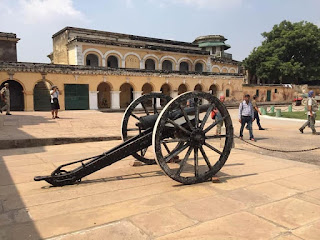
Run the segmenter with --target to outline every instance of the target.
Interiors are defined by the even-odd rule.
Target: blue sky
[[[241,61],[249,54],[255,46],[259,46],[262,40],[261,33],[272,29],[273,25],[279,23],[283,20],[289,20],[294,22],[305,20],[320,26],[320,0],[269,0],[265,1],[259,0],[90,0],[0,0],[0,32],[14,32],[21,39],[18,44],[18,61],[37,62],[49,62],[47,56],[52,50],[52,35],[59,30],[66,26],[70,26],[138,35],[191,42],[198,36],[212,34],[220,34],[226,37],[232,48],[227,51],[233,54],[233,59]]]

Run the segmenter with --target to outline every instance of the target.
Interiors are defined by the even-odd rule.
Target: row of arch
[[[108,82],[103,82],[98,85],[97,89],[98,93],[98,108],[111,108],[111,95],[112,87]],[[120,86],[120,108],[126,108],[134,98],[134,90],[133,86],[129,83],[125,83]],[[179,95],[185,92],[194,90],[195,91],[205,91],[204,87],[200,84],[198,84],[192,89],[186,84],[180,84],[175,94]],[[153,85],[149,83],[145,83],[140,90],[142,95],[150,93],[156,91]],[[166,83],[161,86],[160,91],[164,94],[168,96],[173,96],[172,91],[173,93],[172,86]],[[211,92],[215,96],[217,96],[218,89],[219,89],[217,85],[213,84],[209,87],[210,94]],[[230,89],[226,89],[226,93],[230,93]]]
[[[158,70],[175,71],[188,72],[193,71],[201,73],[207,71],[207,64],[204,60],[200,59],[193,61],[189,58],[185,57],[178,60],[171,56],[164,56],[160,58],[153,54],[148,54],[142,58],[136,53],[132,52],[127,53],[123,57],[120,52],[114,51],[110,51],[103,55],[102,52],[96,49],[88,49],[83,53],[84,59],[84,64],[88,66],[98,67],[99,66],[103,66],[113,68],[130,68],[130,66],[126,66],[126,60],[129,56],[134,57],[133,61],[136,61],[135,68],[150,70]],[[211,68],[211,72],[220,73],[237,73],[237,69],[234,67],[228,67],[224,66],[222,67],[218,65],[212,65]]]
[[[41,80],[37,82],[34,87],[33,92],[34,111],[46,111],[50,110],[50,94],[49,92],[53,84],[50,82]],[[132,84],[128,83],[123,83],[120,87],[120,92],[119,96],[120,104],[120,108],[126,108],[134,98],[134,92],[138,90],[142,95],[150,93],[156,91],[155,87],[150,83],[145,83],[141,89],[136,89]],[[8,80],[3,82],[0,86],[2,88],[7,81],[10,87],[10,91],[11,99],[10,97],[11,110],[16,111],[24,111],[24,96],[25,90],[23,86],[17,81],[13,80]],[[111,93],[113,90],[112,84],[105,82],[101,82],[97,87],[98,94],[97,97],[98,108],[111,108],[112,106]],[[175,91],[176,96],[185,92],[194,90],[197,91],[209,91],[216,96],[219,89],[218,85],[212,84],[209,89],[205,89],[202,84],[199,83],[192,88],[187,84],[181,83]],[[170,84],[166,83],[161,86],[160,91],[164,94],[169,96],[173,96],[173,88]],[[227,95],[230,94],[230,88],[225,89]]]

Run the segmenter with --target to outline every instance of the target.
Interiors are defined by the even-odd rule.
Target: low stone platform
[[[27,239],[83,240],[92,239],[219,239],[292,239],[319,239],[320,233],[320,167],[312,165],[254,153],[238,149],[233,149],[228,161],[219,173],[219,182],[207,182],[195,185],[182,185],[165,176],[157,165],[133,167],[129,164],[134,158],[129,157],[83,179],[81,184],[62,187],[50,187],[46,182],[33,182],[34,175],[47,175],[60,164],[81,159],[98,154],[120,143],[120,141],[110,141],[106,142],[86,143],[31,148],[0,150],[0,240]]]

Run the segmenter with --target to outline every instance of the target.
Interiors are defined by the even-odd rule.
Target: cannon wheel
[[[151,94],[146,94],[133,101],[127,108],[123,116],[121,130],[122,138],[123,142],[131,137],[127,135],[129,131],[133,131],[137,136],[139,133],[139,127],[132,128],[128,128],[128,124],[131,117],[138,121],[139,117],[150,115],[156,114],[160,114],[160,106],[156,105],[157,99],[163,100],[167,104],[172,98],[168,96],[161,93],[149,93]],[[143,150],[136,153],[132,154],[136,159],[147,164],[154,164],[156,163],[154,158],[150,158],[144,157],[148,149]],[[148,108],[147,104],[148,100],[152,102],[152,108]],[[136,112],[140,114],[137,116],[139,114],[135,114]],[[136,108],[139,106],[141,108]],[[141,115],[142,112],[142,116]]]
[[[230,153],[233,142],[233,130],[232,121],[226,107],[215,97],[209,93],[197,92],[188,92],[180,95],[168,103],[162,111],[157,120],[153,132],[153,136],[152,140],[155,157],[157,162],[164,172],[171,178],[183,184],[192,184],[206,181],[217,173],[224,165]],[[226,131],[225,135],[216,135],[212,132],[217,123],[223,121],[225,125]],[[221,114],[220,121],[208,121],[213,108],[217,108]],[[195,111],[191,114],[187,114],[184,108],[189,99],[194,99],[194,103]],[[209,104],[205,111],[204,117],[200,119],[199,106],[205,99]],[[221,139],[225,139],[222,152],[210,142],[218,140],[219,144]],[[174,142],[178,142],[183,144],[183,145],[170,151],[165,145]],[[176,119],[171,119],[174,111],[182,111],[182,116],[180,120]],[[182,158],[180,163],[173,163],[168,160],[180,154]],[[167,134],[174,131],[174,134]]]

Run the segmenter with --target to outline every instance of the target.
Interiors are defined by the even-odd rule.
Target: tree
[[[250,55],[244,60],[244,65],[250,74],[251,78],[258,78],[264,83],[293,83],[298,84],[303,81],[310,81],[320,79],[320,29],[315,25],[309,22],[303,21],[295,23],[291,23],[290,21],[282,21],[279,25],[275,25],[271,31],[262,33],[264,40],[261,46],[254,48]]]

